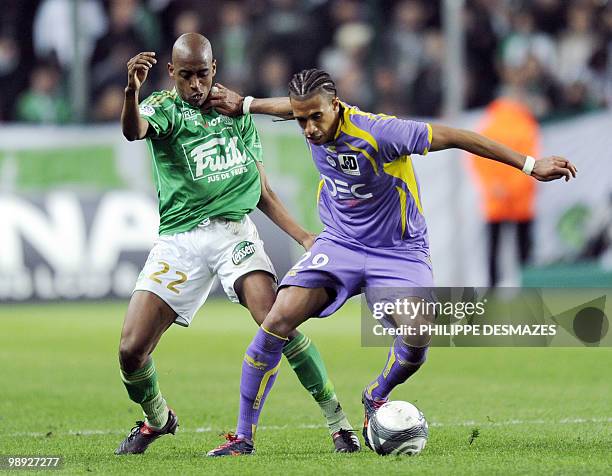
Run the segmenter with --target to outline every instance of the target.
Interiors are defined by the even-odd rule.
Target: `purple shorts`
[[[387,290],[392,294],[389,299],[397,297],[398,289],[413,288],[433,288],[433,275],[428,249],[380,248],[374,249],[352,242],[347,242],[324,231],[316,240],[313,247],[286,273],[279,287],[296,286],[307,288],[325,288],[331,291],[332,298],[319,313],[319,317],[327,317],[340,308],[348,298],[360,294],[365,287],[367,296],[369,288],[379,295]],[[412,292],[408,296],[404,293],[402,297],[421,294]]]

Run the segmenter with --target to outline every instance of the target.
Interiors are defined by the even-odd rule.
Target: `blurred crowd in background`
[[[86,58],[88,91],[87,122],[118,121],[126,79],[126,61],[140,51],[156,51],[159,61],[151,74],[142,95],[171,86],[165,67],[175,38],[185,32],[198,31],[210,38],[218,65],[217,81],[245,93],[261,97],[287,95],[287,82],[295,71],[316,66],[327,70],[336,80],[341,99],[370,111],[407,116],[438,116],[442,113],[445,42],[441,24],[441,0],[247,0],[241,1],[177,0],[78,0],[81,40],[78,46]],[[470,109],[485,106],[502,92],[507,83],[521,84],[534,115],[540,120],[576,114],[612,105],[612,0],[465,0],[465,10],[461,21],[465,30],[465,106]],[[73,122],[70,104],[70,71],[75,53],[72,0],[3,0],[0,24],[0,120],[59,124]]]

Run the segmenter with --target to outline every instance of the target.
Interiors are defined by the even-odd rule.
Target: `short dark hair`
[[[337,96],[336,85],[328,73],[322,70],[316,69],[307,69],[295,74],[292,78],[289,84],[289,94],[292,96],[305,97],[315,93],[316,92],[324,92],[334,97]]]

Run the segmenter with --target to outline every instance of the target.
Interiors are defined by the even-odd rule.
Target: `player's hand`
[[[215,83],[210,92],[206,101],[202,106],[202,109],[214,108],[221,114],[232,117],[237,116],[242,114],[243,97],[234,91],[227,88],[219,83]]]
[[[155,52],[141,52],[129,60],[127,64],[128,74],[128,84],[126,88],[138,91],[146,79],[150,68],[157,63],[155,56]]]
[[[531,175],[539,181],[550,181],[565,178],[566,181],[576,177],[577,169],[575,165],[565,158],[556,156],[552,156],[536,160],[536,161]]]
[[[301,244],[304,248],[307,252],[313,245],[317,237],[317,235],[312,233],[308,233],[305,239],[302,240]]]

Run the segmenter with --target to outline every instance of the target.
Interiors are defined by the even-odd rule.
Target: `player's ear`
[[[167,65],[167,68],[169,76],[172,80],[174,77],[174,69],[173,64],[169,62]]]
[[[216,59],[213,59],[211,69],[213,79],[216,74]]]
[[[332,106],[333,112],[337,112],[339,111],[340,101],[338,97],[336,96],[334,96],[332,100]]]

